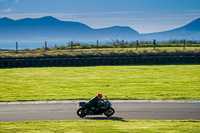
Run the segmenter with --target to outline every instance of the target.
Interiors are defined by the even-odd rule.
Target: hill
[[[197,19],[186,25],[179,28],[167,31],[154,33],[146,34],[141,34],[140,39],[145,40],[150,40],[154,39],[161,40],[179,40],[183,39],[190,40],[200,40],[200,18],[198,19]]]
[[[116,26],[105,28],[98,29],[94,29],[84,24],[77,22],[66,21],[62,21],[50,16],[39,18],[34,19],[28,18],[16,20],[13,20],[9,18],[0,18],[0,42],[9,42],[18,41],[25,42],[23,41],[34,42],[48,41],[65,42],[70,40],[89,41],[94,41],[98,40],[102,41],[121,40],[132,41],[138,39],[142,41],[146,40],[149,41],[154,39],[163,41],[184,39],[189,40],[200,40],[200,18],[195,20],[188,24],[182,27],[175,29],[167,31],[154,33],[144,34],[140,34],[133,29],[127,26]]]
[[[27,18],[18,20],[14,20],[7,18],[1,18],[0,21],[0,39],[1,41],[10,40],[23,40],[21,41],[28,40],[71,40],[73,39],[87,41],[98,40],[96,39],[108,40],[121,38],[124,39],[128,39],[133,36],[137,36],[138,34],[139,33],[129,27],[125,27],[117,26],[100,29],[93,29],[86,25],[78,22],[62,21],[50,16],[35,19]]]

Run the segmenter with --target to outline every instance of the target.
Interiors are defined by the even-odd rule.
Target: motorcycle
[[[112,109],[112,105],[111,103],[107,98],[105,95],[106,99],[102,101],[100,101],[98,102],[97,107],[90,107],[92,108],[87,107],[87,103],[85,102],[79,102],[78,108],[80,108],[77,111],[77,115],[82,118],[86,116],[87,115],[100,115],[104,114],[105,116],[109,117],[113,115],[115,111],[113,107]]]

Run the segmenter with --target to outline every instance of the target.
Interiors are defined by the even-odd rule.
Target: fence
[[[16,42],[15,44],[12,44],[12,46],[10,46],[12,50],[16,50],[17,53],[20,48],[23,49],[31,49],[44,48],[42,49],[47,50],[50,48],[64,49],[68,49],[72,51],[76,49],[97,49],[97,50],[101,48],[121,48],[121,50],[124,50],[126,48],[135,48],[135,50],[139,50],[139,48],[149,47],[155,50],[156,48],[165,47],[182,47],[182,49],[186,49],[186,47],[200,47],[200,42],[198,41],[183,40],[175,41],[155,41],[157,40],[149,41],[140,41],[138,40],[130,42],[125,42],[124,40],[120,41],[106,42],[100,42],[97,40],[96,42],[90,43],[83,43],[72,41],[71,41],[68,43],[48,43],[50,44],[49,46],[47,41],[46,41],[43,43],[37,43],[38,46],[36,46],[36,44],[31,45],[33,46],[27,47],[31,44],[24,44]],[[6,50],[6,48],[1,48],[1,45],[0,48]],[[38,45],[39,44],[41,45]]]
[[[155,65],[164,64],[200,64],[200,56],[152,56],[148,57],[103,57],[83,58],[50,58],[26,59],[0,59],[0,68],[20,67],[43,67],[64,66],[89,66],[108,65],[150,65],[157,64]]]

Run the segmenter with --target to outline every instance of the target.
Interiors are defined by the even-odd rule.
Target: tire
[[[83,108],[79,108],[77,111],[77,115],[82,118],[86,116],[85,109]]]
[[[105,110],[104,115],[106,115],[108,117],[112,116],[115,112],[115,111],[112,107],[110,108],[106,111]]]

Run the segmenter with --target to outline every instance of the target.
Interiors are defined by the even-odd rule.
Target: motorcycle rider
[[[103,98],[102,100],[103,96],[102,94],[98,94],[98,95],[94,97],[90,100],[87,102],[79,102],[79,109],[77,111],[77,115],[82,118],[88,115],[101,115],[103,114],[107,116],[108,117],[112,116],[113,115],[115,111],[112,107],[112,105],[110,101],[108,100],[106,96],[104,97],[107,99],[103,100]]]
[[[98,102],[103,101],[102,97],[103,99],[103,95],[101,94],[96,94],[98,95],[94,97],[85,105],[90,108],[92,107],[99,108],[101,107],[98,107]]]

